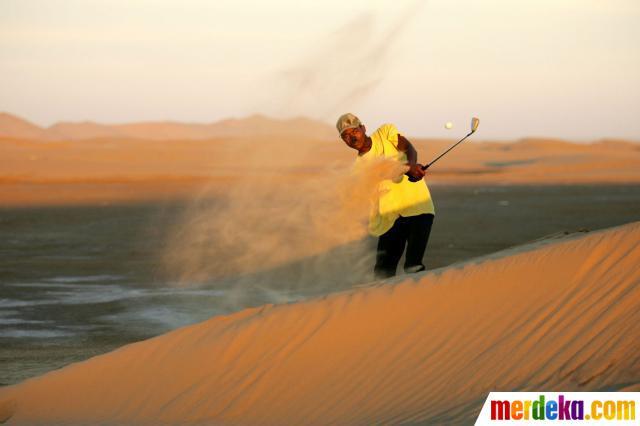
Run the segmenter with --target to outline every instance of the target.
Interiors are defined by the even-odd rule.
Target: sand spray
[[[347,167],[330,169],[317,176],[297,176],[293,174],[273,175],[269,177],[239,177],[222,197],[213,198],[207,189],[191,205],[169,239],[163,263],[178,286],[221,286],[229,289],[233,303],[242,304],[254,298],[264,300],[265,293],[275,302],[347,288],[372,279],[371,271],[375,256],[375,240],[367,235],[368,217],[379,196],[378,185],[381,180],[396,177],[406,171],[406,166],[396,161],[382,159],[371,161],[359,168]]]

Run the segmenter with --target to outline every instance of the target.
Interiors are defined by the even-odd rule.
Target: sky
[[[258,113],[280,118],[306,116],[333,124],[342,112],[355,112],[370,129],[387,122],[395,123],[403,134],[419,137],[456,137],[466,134],[471,116],[480,117],[479,138],[505,140],[540,136],[587,142],[607,137],[640,141],[640,2],[636,0],[333,0],[210,1],[196,0],[1,0],[0,5],[0,109],[46,127],[58,121],[93,121],[111,123],[157,120],[208,122]],[[454,123],[450,131],[443,127],[447,121]]]

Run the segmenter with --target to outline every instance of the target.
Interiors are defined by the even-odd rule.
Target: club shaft
[[[469,133],[463,138],[455,144],[453,145],[425,166],[422,167],[423,170],[426,170],[428,168],[455,147],[462,142],[467,138],[474,133],[473,131]]]

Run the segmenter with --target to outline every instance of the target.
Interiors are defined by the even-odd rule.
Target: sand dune
[[[355,424],[419,422],[473,422],[489,390],[500,391],[640,390],[640,222],[606,230],[548,240],[417,276],[295,304],[267,306],[218,317],[69,366],[0,391],[0,412],[14,424],[48,423],[107,424],[209,423],[220,424]]]
[[[353,153],[338,140],[312,140],[283,135],[279,137],[262,136],[195,140],[160,141],[136,139],[104,139],[58,142],[47,142],[0,137],[0,156],[4,160],[0,176],[0,202],[5,205],[31,205],[105,202],[155,199],[169,197],[191,197],[205,185],[228,191],[230,181],[242,178],[264,181],[313,178],[336,169],[348,170],[354,159]],[[637,144],[619,141],[606,141],[590,144],[575,144],[561,141],[526,140],[512,143],[478,142],[462,145],[428,171],[426,178],[430,184],[583,184],[591,183],[636,184],[640,182],[640,150]],[[448,147],[452,141],[416,139],[415,143],[422,162],[427,162]]]
[[[20,118],[4,112],[0,112],[0,137],[13,138],[44,140],[48,140],[50,137],[46,130],[34,124]]]
[[[155,121],[120,124],[105,124],[88,121],[78,122],[58,122],[46,128],[41,127],[19,117],[6,113],[0,113],[0,137],[48,141],[67,141],[86,140],[103,138],[136,139],[160,141],[169,140],[198,140],[225,137],[230,137],[294,135],[299,137],[324,139],[335,136],[331,125],[302,117],[280,120],[256,114],[242,119],[227,119],[209,123],[186,123],[171,121]]]
[[[541,139],[525,139],[510,143],[489,142],[469,143],[456,148],[456,152],[440,160],[428,173],[428,178],[439,183],[538,184],[633,183],[640,183],[640,145],[624,141],[604,140],[588,144],[580,144],[559,140]],[[427,162],[445,149],[449,143],[442,141],[432,141],[416,140],[422,160]]]
[[[93,123],[59,123],[45,130],[9,114],[0,114],[0,157],[3,161],[0,173],[0,202],[4,205],[87,204],[142,200],[191,197],[205,186],[228,191],[229,182],[239,178],[284,180],[312,178],[338,168],[348,170],[356,154],[345,146],[331,127],[323,123],[303,118],[280,120],[257,116],[208,124],[165,122],[104,125]],[[640,183],[640,144],[615,140],[581,144],[552,139],[532,138],[513,142],[469,140],[429,169],[426,178],[430,184],[636,184]],[[419,161],[426,164],[456,141],[411,138],[419,153]]]

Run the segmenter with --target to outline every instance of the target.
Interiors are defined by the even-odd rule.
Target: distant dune
[[[640,183],[640,144],[624,141],[603,140],[588,144],[549,139],[525,139],[513,142],[472,142],[460,147],[434,165],[433,169],[429,169],[427,179],[441,183],[536,184],[633,183]],[[424,141],[418,140],[416,144],[425,162],[447,148],[449,141]]]
[[[48,140],[50,137],[46,130],[32,123],[7,113],[0,112],[0,137],[25,139],[44,140]]]
[[[104,125],[93,123],[62,123],[43,129],[9,114],[0,114],[0,152],[3,163],[0,173],[0,204],[9,205],[88,204],[191,197],[204,186],[215,191],[228,191],[235,181],[248,179],[265,183],[296,179],[312,179],[320,174],[338,170],[347,171],[354,160],[355,152],[345,146],[331,126],[304,118],[277,120],[261,116],[226,120],[210,124],[191,124],[168,122]],[[533,138],[512,142],[479,141],[475,138],[465,142],[429,169],[426,178],[430,184],[588,184],[640,184],[640,144],[615,140],[605,140],[587,144],[579,144],[561,140]],[[419,153],[419,161],[426,164],[456,141],[411,139]]]
[[[472,423],[489,391],[640,391],[640,222],[607,230],[547,240],[396,281],[288,305],[269,305],[207,320],[58,370],[0,390],[0,418],[11,418],[12,424],[97,424],[331,424]]]
[[[242,119],[227,119],[207,124],[174,122],[170,121],[146,122],[123,124],[102,124],[88,121],[82,122],[59,122],[47,128],[43,128],[16,116],[6,113],[0,113],[0,138],[7,138],[52,141],[70,141],[108,138],[154,140],[198,140],[225,137],[242,137],[259,135],[266,136],[272,136],[283,135],[304,137],[308,139],[325,139],[334,136],[334,131],[332,127],[324,123],[301,117],[297,118],[281,120],[270,118],[260,115],[255,115]]]

